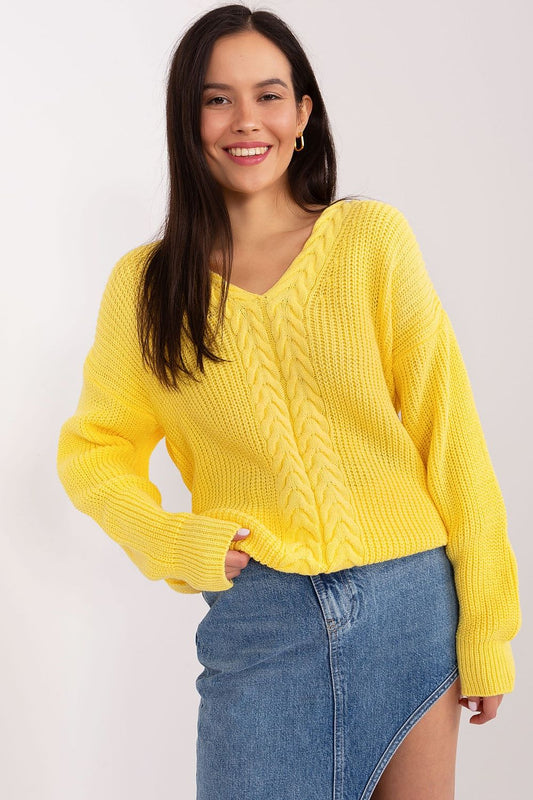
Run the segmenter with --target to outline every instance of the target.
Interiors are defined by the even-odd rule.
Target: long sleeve
[[[447,554],[453,566],[460,611],[456,639],[459,671],[463,695],[487,696],[513,691],[515,668],[510,642],[521,627],[521,616],[516,558],[508,538],[505,505],[487,448],[468,375],[451,322],[439,299],[428,274],[417,242],[405,218],[399,213],[394,235],[395,253],[392,259],[392,289],[393,371],[402,422],[416,446],[426,469],[428,490],[448,532]]]
[[[153,580],[164,579],[172,589],[187,593],[204,590],[218,591],[234,586],[225,576],[225,555],[239,525],[230,520],[191,513],[170,513],[162,508],[160,490],[149,479],[149,456],[165,433],[155,416],[147,394],[136,336],[134,309],[135,276],[138,272],[138,248],[122,257],[116,264],[108,280],[100,306],[94,342],[84,362],[82,390],[76,411],[61,427],[57,453],[57,471],[64,488],[76,508],[92,517],[110,537],[117,542],[146,577]]]

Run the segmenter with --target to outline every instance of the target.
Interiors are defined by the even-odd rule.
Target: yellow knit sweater
[[[302,250],[274,286],[261,296],[231,284],[219,352],[229,363],[207,362],[199,383],[185,377],[178,392],[164,388],[142,364],[135,323],[135,292],[142,262],[153,244],[139,245],[120,258],[111,271],[101,303],[94,341],[83,366],[83,384],[77,410],[61,427],[57,458],[58,475],[74,506],[92,517],[123,549],[148,579],[163,579],[179,593],[232,589],[224,568],[227,549],[239,549],[276,570],[310,575],[384,561],[443,545],[453,566],[460,610],[456,642],[462,694],[483,696],[509,692],[514,689],[515,671],[510,641],[521,627],[517,566],[506,528],[506,511],[484,438],[467,373],[450,320],[432,284],[414,235],[402,211],[380,200],[349,200],[334,202],[319,217]],[[162,508],[160,490],[149,480],[149,458],[161,437],[192,496],[192,512],[171,513]],[[212,271],[212,322],[222,285],[221,277]],[[231,542],[240,526],[251,529],[246,540]],[[184,340],[189,366],[195,363],[192,346]]]

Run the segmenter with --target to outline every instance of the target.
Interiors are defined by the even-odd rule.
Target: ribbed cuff
[[[184,579],[191,587],[199,591],[219,591],[228,589],[233,586],[233,582],[227,579],[225,573],[225,558],[231,542],[241,525],[232,521],[223,520],[197,514],[189,514],[181,526],[179,534],[176,538],[176,550],[175,557],[180,579]]]
[[[456,646],[462,694],[466,696],[489,696],[513,692],[515,679],[515,665],[510,642],[480,642],[469,640],[462,641],[458,636]]]

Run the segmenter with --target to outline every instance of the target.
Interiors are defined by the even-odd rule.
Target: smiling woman
[[[234,246],[248,249],[268,232],[275,235],[303,216],[290,193],[287,170],[294,155],[296,136],[302,136],[314,104],[308,93],[297,100],[291,87],[291,64],[276,44],[255,30],[220,37],[214,44],[207,68],[201,117],[201,138],[207,162],[212,175],[222,189],[230,217]],[[249,148],[263,148],[263,152],[251,154]],[[279,92],[264,92],[267,86],[270,90],[274,84]],[[279,76],[259,79],[263,75]]]
[[[246,31],[220,37],[214,44],[206,71],[201,118],[201,137],[209,169],[223,192],[231,223],[232,246],[231,285],[262,294],[276,283],[301,250],[325,204],[310,203],[303,212],[291,195],[288,169],[294,154],[296,137],[304,141],[303,134],[314,103],[308,94],[303,94],[297,103],[292,87],[291,64],[278,47],[268,38],[255,31]],[[212,271],[223,275],[224,249],[214,243],[209,259]],[[260,130],[265,138],[257,139],[254,130]],[[275,76],[256,80],[262,74]],[[278,92],[264,92],[277,86]],[[227,82],[214,78],[227,77]]]
[[[178,593],[201,593],[208,608],[195,637],[200,664],[196,800],[254,799],[451,800],[454,795],[455,758],[463,693],[479,704],[476,725],[494,717],[503,694],[513,690],[515,674],[510,642],[521,626],[516,559],[507,535],[505,506],[486,446],[471,387],[451,321],[436,292],[411,227],[400,209],[378,200],[336,196],[336,158],[325,107],[311,67],[296,37],[278,16],[232,4],[204,13],[184,34],[172,58],[167,87],[167,129],[170,183],[168,211],[160,239],[128,250],[112,270],[101,303],[94,342],[84,364],[82,390],[76,413],[61,427],[57,471],[74,505],[95,519],[149,579],[163,580]],[[192,496],[192,512],[166,513],[158,487],[149,478],[149,456],[161,437]]]

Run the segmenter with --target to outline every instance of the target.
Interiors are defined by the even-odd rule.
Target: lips
[[[235,163],[241,166],[250,166],[258,164],[265,160],[268,156],[273,146],[264,145],[264,147],[267,147],[266,151],[263,153],[255,155],[243,156],[238,156],[234,155],[227,150],[226,151],[229,158]]]

